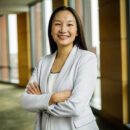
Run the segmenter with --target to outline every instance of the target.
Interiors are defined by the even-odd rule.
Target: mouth
[[[58,38],[62,40],[69,38],[71,36],[65,35],[58,35]]]

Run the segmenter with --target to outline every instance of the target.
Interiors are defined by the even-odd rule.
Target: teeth
[[[67,36],[57,36],[63,38],[65,37],[69,37]]]

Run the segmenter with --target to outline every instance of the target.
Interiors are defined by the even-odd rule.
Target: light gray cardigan
[[[28,94],[26,88],[25,91],[21,97],[21,106],[25,109],[32,112],[36,112],[35,126],[35,130],[46,130],[46,126],[48,117],[52,118],[51,119],[51,130],[87,130],[88,128],[89,123],[95,120],[95,118],[90,107],[89,103],[93,93],[96,85],[97,71],[97,62],[95,54],[91,52],[84,50],[83,50],[76,46],[78,45],[74,45],[65,63],[60,72],[54,85],[53,93],[57,92],[62,91],[67,89],[72,90],[72,96],[68,99],[66,101],[62,102],[56,104],[48,105],[49,99],[50,101],[51,94],[47,93],[47,79],[49,75],[51,68],[56,56],[57,52],[56,50],[53,54],[47,55],[41,58],[36,66],[31,78],[29,81],[30,83],[37,82],[42,92],[42,95],[36,95]]]

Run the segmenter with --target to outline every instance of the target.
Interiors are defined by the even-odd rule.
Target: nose
[[[60,32],[63,33],[67,32],[67,28],[66,25],[63,24],[60,29]]]

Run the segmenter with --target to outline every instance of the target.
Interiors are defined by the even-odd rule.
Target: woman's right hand
[[[54,93],[53,93],[50,99],[49,104],[49,105],[60,102],[63,102],[68,99],[71,95],[72,94],[71,90],[65,90],[60,92]]]

